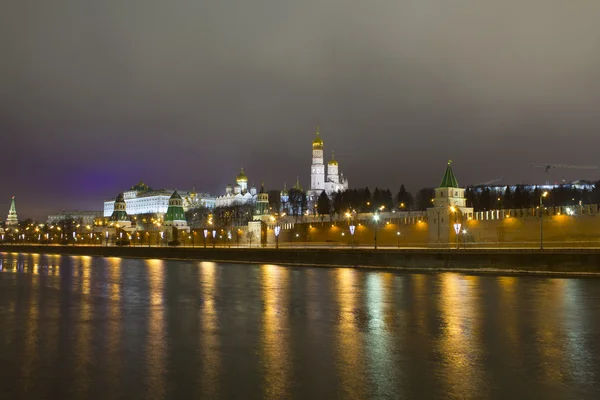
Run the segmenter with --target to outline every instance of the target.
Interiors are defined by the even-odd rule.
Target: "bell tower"
[[[317,127],[316,136],[312,144],[312,154],[311,177],[311,181],[310,190],[314,192],[319,192],[319,193],[325,189],[325,167],[323,159],[323,141],[320,136],[319,127]]]

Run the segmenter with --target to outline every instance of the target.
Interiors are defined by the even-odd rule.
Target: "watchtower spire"
[[[11,203],[6,221],[6,226],[11,226],[18,225],[18,219],[16,211],[15,198],[15,196],[12,196]]]

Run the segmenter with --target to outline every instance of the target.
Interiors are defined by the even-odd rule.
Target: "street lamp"
[[[376,251],[377,247],[377,232],[378,228],[379,214],[375,213],[377,214],[374,214],[373,219],[375,223],[374,234],[374,248]]]
[[[547,197],[549,192],[545,191],[540,195],[540,203],[539,207],[540,213],[540,250],[543,250],[543,198]]]
[[[456,235],[456,249],[459,249],[459,235],[461,231],[461,223],[458,223],[458,222],[453,225]]]
[[[215,248],[216,240],[216,232],[217,234],[216,230],[214,230],[212,231],[213,243],[213,248]]]
[[[400,247],[400,240],[401,232],[398,231],[397,234],[397,240],[398,238],[397,244],[398,250]]]
[[[204,238],[204,248],[206,248],[206,241],[208,233],[208,230],[206,229],[205,228],[203,232]]]
[[[276,249],[280,248],[279,247],[279,243],[278,240],[280,232],[281,227],[278,225],[277,224],[274,228],[274,232],[276,240]]]

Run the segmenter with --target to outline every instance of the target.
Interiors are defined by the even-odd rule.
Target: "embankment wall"
[[[80,246],[56,246],[4,245],[0,247],[1,252],[77,255],[132,258],[167,259],[181,259],[207,261],[308,265],[390,268],[416,270],[454,270],[480,272],[488,271],[554,273],[589,273],[600,274],[600,250],[594,250],[461,250],[382,250],[352,249],[242,249],[164,248]]]

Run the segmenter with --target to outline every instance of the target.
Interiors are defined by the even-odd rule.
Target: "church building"
[[[323,190],[330,196],[337,191],[343,191],[348,189],[348,181],[339,170],[339,163],[332,154],[332,158],[328,163],[326,169],[324,162],[324,157],[323,153],[324,147],[324,143],[320,135],[319,129],[317,126],[316,137],[313,141],[312,146],[311,184],[307,195],[311,201],[315,201]]]
[[[235,205],[255,204],[257,195],[257,189],[253,186],[248,190],[248,178],[244,172],[243,167],[236,179],[236,186],[227,185],[225,195],[220,196],[215,199],[215,207],[228,207],[237,204]]]

